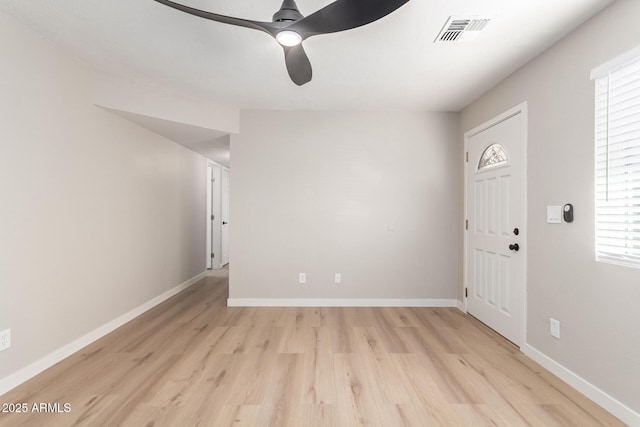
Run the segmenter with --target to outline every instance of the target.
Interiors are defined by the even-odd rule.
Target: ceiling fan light
[[[302,41],[301,35],[296,32],[288,30],[284,30],[276,34],[276,40],[283,46],[291,47],[299,45]]]

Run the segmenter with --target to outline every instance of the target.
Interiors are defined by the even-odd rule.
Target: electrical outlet
[[[299,283],[301,284],[305,284],[306,282],[306,273],[299,273]]]
[[[6,350],[7,349],[11,347],[11,332],[10,328],[0,332],[0,351]]]
[[[560,321],[556,320],[557,319],[550,318],[550,332],[551,336],[556,337],[554,338],[560,339]]]
[[[334,283],[337,284],[341,283],[341,274],[339,273],[335,273],[334,279]]]

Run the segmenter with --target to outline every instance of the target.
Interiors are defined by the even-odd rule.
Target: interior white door
[[[514,115],[474,134],[467,135],[468,159],[466,165],[466,200],[468,225],[466,251],[467,311],[517,345],[521,345],[524,287],[525,259],[523,242],[525,181],[523,156],[525,133],[523,112],[519,111]]]
[[[221,230],[221,242],[222,246],[221,251],[221,264],[225,265],[229,263],[229,182],[230,178],[228,169],[224,168],[222,169],[221,184],[221,217],[222,221]]]

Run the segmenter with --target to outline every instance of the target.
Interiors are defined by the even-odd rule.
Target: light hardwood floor
[[[209,277],[3,396],[0,403],[71,403],[70,413],[0,414],[0,426],[238,426],[433,426],[570,426],[623,425],[621,422],[521,354],[514,346],[474,319],[453,308],[226,308],[227,277]]]

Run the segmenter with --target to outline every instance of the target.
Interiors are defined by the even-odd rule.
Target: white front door
[[[221,217],[222,221],[221,232],[221,264],[225,265],[229,263],[229,177],[229,170],[225,168],[222,169],[221,184]]]
[[[526,110],[522,107],[504,115],[466,134],[467,161],[466,166],[466,217],[468,221],[466,234],[466,263],[467,311],[517,345],[521,345],[523,337],[523,299],[525,295],[525,249],[524,245],[525,223],[525,190],[524,159]]]

